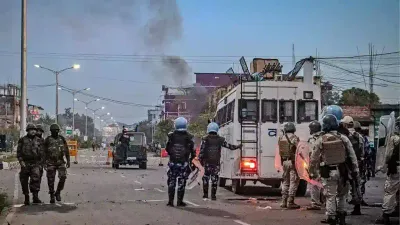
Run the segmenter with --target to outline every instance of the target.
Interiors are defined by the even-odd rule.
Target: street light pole
[[[93,137],[95,137],[95,124],[96,114],[95,114],[98,110],[102,110],[106,107],[103,106],[99,108],[94,110],[89,108],[87,108],[93,112]]]
[[[100,101],[100,99],[97,99],[87,102],[77,99],[75,100],[78,101],[79,101],[85,104],[85,111],[86,117],[85,121],[86,119],[85,124],[85,136],[87,136],[87,124],[88,126],[87,122],[88,118],[87,112],[88,106],[89,104],[94,102],[96,101]]]
[[[55,74],[56,78],[56,123],[58,123],[58,112],[59,104],[58,106],[59,101],[59,97],[58,99],[59,93],[59,74],[67,70],[74,69],[79,69],[80,67],[80,65],[78,64],[74,64],[73,66],[60,70],[57,71],[52,69],[47,68],[40,65],[33,65],[37,68],[39,68],[47,70]]]
[[[27,5],[26,0],[22,0],[21,3],[22,3],[21,14],[21,89],[20,112],[20,137],[24,136],[25,132],[26,123],[27,111],[27,76],[26,72],[27,64]]]

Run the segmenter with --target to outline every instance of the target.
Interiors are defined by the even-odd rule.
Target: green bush
[[[0,215],[2,215],[2,213],[5,208],[10,206],[10,204],[8,200],[7,195],[6,193],[0,193]]]

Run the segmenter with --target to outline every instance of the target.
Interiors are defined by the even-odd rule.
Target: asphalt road
[[[304,209],[309,203],[308,198],[298,198],[298,203],[303,206],[300,210],[280,210],[279,205],[279,191],[263,187],[250,187],[246,190],[249,194],[242,196],[235,195],[228,189],[218,188],[217,201],[203,201],[201,187],[196,187],[191,190],[187,190],[185,199],[188,206],[184,208],[167,207],[166,163],[163,168],[158,166],[159,159],[151,158],[147,170],[141,170],[136,167],[122,168],[115,170],[105,164],[107,152],[101,150],[94,152],[85,150],[80,152],[79,163],[69,169],[65,190],[62,194],[63,202],[55,204],[48,204],[49,200],[47,182],[44,175],[40,195],[41,200],[46,203],[40,205],[22,206],[23,198],[20,187],[19,182],[15,182],[15,175],[17,171],[0,171],[0,186],[7,188],[8,193],[17,195],[13,210],[7,219],[11,225],[31,225],[35,224],[46,225],[114,224],[119,225],[125,224],[144,225],[201,225],[205,224],[226,225],[259,225],[272,224],[291,225],[300,224],[305,225],[320,224],[320,220],[324,218],[324,211],[308,211]],[[366,215],[348,217],[348,224],[372,224],[381,212],[379,207],[364,207],[362,212]],[[367,203],[376,203],[381,202],[383,191],[383,178],[377,178],[368,184],[366,199]],[[17,191],[15,191],[15,184],[17,184]]]

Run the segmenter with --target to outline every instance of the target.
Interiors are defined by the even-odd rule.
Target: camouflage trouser
[[[170,199],[174,199],[176,184],[178,181],[178,200],[182,200],[184,196],[186,183],[189,174],[188,171],[188,164],[187,162],[183,163],[175,163],[169,162],[168,165],[169,168],[167,173],[168,177],[167,184],[168,182],[168,191],[169,197]]]
[[[400,180],[400,174],[398,173],[396,174],[392,174],[387,176],[385,183],[384,190],[384,194],[382,207],[383,213],[388,214],[390,214],[394,212],[397,204],[396,201],[397,196],[395,195],[398,193],[400,184],[399,178]],[[398,171],[400,171],[399,168],[398,166]]]
[[[54,188],[55,178],[57,170],[58,172],[58,174],[59,182],[57,186],[57,190],[58,192],[62,190],[63,190],[67,176],[67,171],[64,163],[60,165],[48,165],[47,168],[47,178],[48,182],[49,192],[51,194],[55,193]]]
[[[348,192],[348,187],[347,182],[346,182],[341,178],[338,170],[331,170],[330,173],[330,177],[328,178],[321,178],[324,189],[324,193],[326,198],[326,215],[329,217],[335,217],[337,212],[344,212],[345,210],[346,195]]]
[[[365,191],[365,186],[366,180],[365,182],[362,180],[365,179],[365,174],[363,168],[364,167],[359,167],[360,169],[359,175],[357,178],[353,178],[353,180],[350,180],[350,184],[351,186],[350,190],[351,200],[351,204],[361,204],[363,197],[363,182],[364,182],[364,193]],[[358,179],[356,183],[354,179]],[[364,172],[364,176],[363,174]],[[360,163],[359,164],[360,166]]]
[[[311,205],[314,206],[320,206],[322,205],[321,200],[321,188],[319,186],[315,185],[311,185],[310,189],[311,201]]]
[[[30,191],[31,192],[36,192],[40,191],[40,187],[41,179],[40,171],[41,167],[39,165],[33,164],[26,164],[26,166],[21,168],[20,175],[19,173],[20,179],[20,181],[23,194],[25,195],[29,194],[29,189]]]
[[[286,160],[288,161],[283,161],[283,170],[282,197],[284,198],[291,197],[295,197],[299,183],[300,180],[294,165],[291,160]]]
[[[218,165],[213,165],[207,164],[204,166],[205,172],[203,178],[202,177],[203,183],[203,188],[204,194],[207,194],[208,196],[209,183],[210,178],[211,180],[211,190],[212,196],[215,196],[217,190],[219,175],[220,170],[220,166]]]

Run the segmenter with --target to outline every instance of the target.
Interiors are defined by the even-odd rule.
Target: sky
[[[40,105],[52,116],[55,112],[55,86],[38,86],[55,84],[55,76],[46,70],[35,68],[37,64],[56,70],[64,69],[76,63],[82,67],[78,70],[69,70],[60,74],[60,84],[68,88],[79,89],[90,87],[90,94],[116,100],[140,104],[135,107],[103,101],[92,103],[89,108],[105,106],[104,113],[110,112],[112,116],[120,122],[131,123],[146,119],[149,107],[160,103],[161,85],[177,86],[194,82],[194,72],[224,72],[230,67],[240,73],[239,58],[244,55],[248,63],[255,57],[278,58],[283,65],[283,72],[292,70],[292,43],[295,47],[296,61],[317,53],[319,57],[342,56],[353,56],[368,54],[368,44],[372,43],[377,53],[399,51],[399,0],[360,0],[348,1],[286,0],[282,1],[260,0],[243,1],[235,0],[165,0],[65,0],[61,1],[37,0],[27,2],[27,47],[28,103]],[[20,83],[20,59],[21,1],[11,0],[1,0],[0,5],[0,83]],[[400,101],[400,60],[399,54],[376,58],[374,67],[381,80],[376,80],[375,90],[383,102],[395,103]],[[368,85],[359,75],[344,72],[322,64],[323,75],[341,90],[352,86],[364,88]],[[354,71],[368,73],[368,61],[364,60],[326,60],[326,62]],[[73,98],[69,92],[60,91],[60,111],[72,105]],[[74,106],[77,113],[85,113],[84,105],[78,102]],[[87,102],[94,98],[77,94],[77,98]]]

